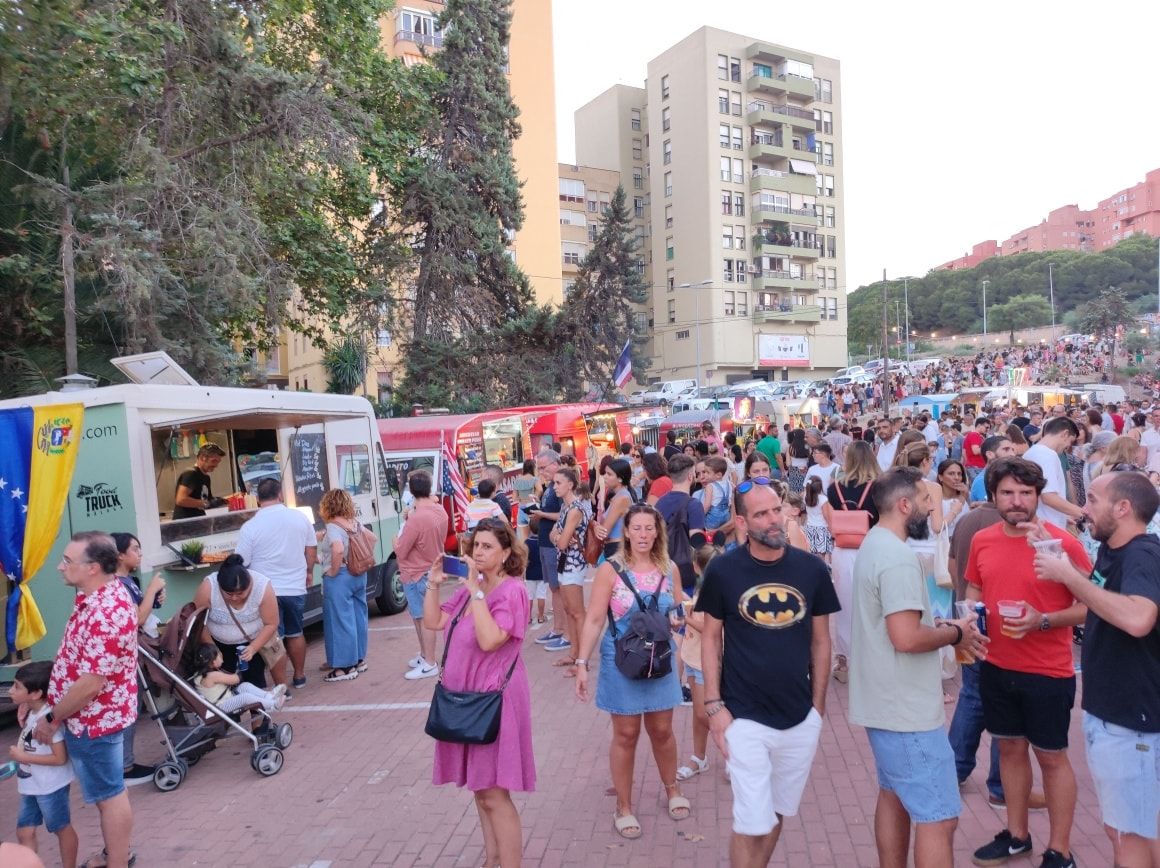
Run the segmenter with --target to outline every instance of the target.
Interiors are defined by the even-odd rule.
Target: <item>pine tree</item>
[[[637,259],[637,243],[632,233],[631,218],[624,189],[619,185],[602,219],[595,243],[582,262],[575,282],[561,312],[564,343],[572,360],[570,381],[565,385],[570,397],[578,397],[585,383],[592,390],[603,392],[610,384],[617,360],[626,342],[631,342],[633,373],[639,380],[648,366],[648,359],[644,352],[645,339],[634,329],[633,306],[645,303],[648,289],[642,281],[643,273]]]
[[[404,343],[405,380],[400,390],[404,402],[423,399],[447,389],[447,383],[467,382],[476,376],[465,369],[473,360],[449,349],[469,344],[526,313],[532,298],[530,287],[508,254],[508,238],[523,225],[522,200],[510,146],[521,133],[505,70],[511,23],[510,0],[449,0],[439,20],[444,43],[432,62],[439,79],[432,100],[435,117],[421,149],[405,171],[400,222],[415,228],[414,248],[419,258],[415,280],[398,307],[399,332],[411,336]],[[429,357],[441,358],[451,368],[431,369]]]

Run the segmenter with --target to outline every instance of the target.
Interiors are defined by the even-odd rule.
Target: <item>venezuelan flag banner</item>
[[[27,583],[43,565],[56,539],[79,449],[83,404],[43,406],[0,411],[0,489],[0,566],[14,585],[6,610],[6,633],[9,652],[30,647],[45,636],[46,627]]]

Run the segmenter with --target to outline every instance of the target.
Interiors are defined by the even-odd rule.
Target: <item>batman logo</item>
[[[741,596],[738,606],[741,617],[755,626],[770,629],[782,629],[803,620],[806,614],[806,602],[800,591],[793,587],[781,584],[763,584],[750,589]]]

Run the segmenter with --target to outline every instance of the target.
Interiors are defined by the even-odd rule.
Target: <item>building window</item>
[[[823,298],[823,315],[825,319],[838,320],[838,302],[837,298]]]
[[[734,200],[733,205],[733,213],[737,216],[744,216],[745,212],[744,195],[743,193],[735,193],[733,197]]]
[[[672,228],[673,224],[672,205],[665,205],[665,228],[667,229]]]
[[[819,133],[822,129],[822,117],[820,109],[814,109],[813,114],[815,129]]]
[[[827,197],[834,197],[835,193],[834,186],[834,175],[827,174],[823,176],[824,178],[824,188],[825,186],[824,195]]]
[[[722,215],[733,215],[733,197],[731,191],[726,191],[721,192],[721,199]]]
[[[752,73],[756,77],[769,79],[773,77],[773,72],[772,67],[764,64],[755,63],[753,66]]]
[[[727,124],[719,124],[719,145],[723,148],[730,148],[730,126]]]
[[[673,292],[675,289],[675,271],[672,269],[668,269],[666,273],[666,287],[668,292]]]
[[[598,213],[598,202],[594,199],[587,199],[587,208],[588,212],[593,213]]]
[[[670,236],[666,238],[666,261],[673,261],[675,254],[673,238]]]
[[[397,24],[396,39],[408,40],[417,44],[438,47],[442,46],[442,37],[436,16],[408,10],[402,10],[397,17]]]
[[[665,140],[662,145],[663,164],[667,165],[671,163],[672,155],[672,148],[670,140]]]
[[[664,172],[664,193],[665,197],[671,197],[673,192],[672,183],[672,172]]]
[[[829,134],[833,134],[833,116],[831,111],[822,111],[822,132]]]
[[[587,222],[586,216],[583,212],[564,209],[560,209],[560,223],[563,225],[586,226]]]
[[[718,89],[718,110],[720,114],[728,114],[730,105],[730,95],[728,89]]]
[[[643,171],[639,168],[633,168],[633,188],[638,190],[643,189]]]
[[[668,299],[667,310],[668,323],[672,324],[676,322],[676,299]]]
[[[586,244],[575,242],[563,242],[562,247],[564,264],[575,265],[579,265],[586,252]]]
[[[743,224],[735,227],[735,231],[734,235],[735,241],[735,248],[739,250],[744,250],[746,247],[746,228]]]
[[[736,259],[735,264],[736,280],[739,284],[747,281],[746,272],[747,264],[745,259]]]
[[[723,280],[730,283],[734,282],[734,273],[733,266],[734,264],[732,259],[723,259]]]
[[[731,160],[728,156],[719,157],[719,167],[720,181],[729,182],[731,178]]]
[[[741,116],[742,112],[742,106],[741,93],[735,91],[731,93],[731,100],[730,113],[735,116]]]
[[[825,270],[826,274],[827,288],[832,289],[837,289],[837,267],[827,267]]]
[[[724,312],[726,316],[731,316],[735,315],[735,292],[726,290],[723,294],[724,298]]]
[[[575,285],[575,280],[566,280],[563,284],[563,294],[565,300],[569,298],[572,292]]]
[[[741,82],[741,62],[739,58],[731,57],[730,60],[730,80],[734,82]]]
[[[744,183],[744,160],[741,158],[732,158],[732,182],[739,184]]]
[[[826,252],[827,258],[837,258],[837,251],[836,236],[826,236]]]
[[[684,329],[675,332],[675,338],[678,340],[685,340],[689,339],[690,335],[690,330]]]
[[[824,166],[834,166],[834,157],[833,144],[825,141],[822,145],[822,161]]]
[[[835,228],[836,213],[836,209],[832,206],[826,206],[824,210],[824,226],[827,228]]]
[[[669,131],[671,127],[671,112],[670,108],[666,107],[662,109],[662,131]]]
[[[641,109],[630,109],[631,128],[634,130],[641,130]]]
[[[634,212],[634,216],[638,218],[643,218],[645,206],[643,197],[634,197],[633,202]]]
[[[610,194],[606,192],[599,192],[600,210],[602,214],[606,214],[610,208]]]
[[[585,187],[583,181],[571,179],[559,178],[559,197],[561,201],[570,202],[581,203],[585,201]]]
[[[662,99],[666,99],[670,96],[669,81],[669,75],[666,74],[661,77],[661,93]]]
[[[821,102],[832,103],[832,81],[827,79],[819,78],[815,78],[815,98]]]
[[[718,79],[728,81],[729,79],[729,57],[726,55],[717,55],[717,75]]]
[[[633,329],[634,333],[640,335],[646,332],[648,325],[648,315],[644,312],[634,312],[632,316],[633,320]]]
[[[743,291],[739,291],[736,298],[737,308],[737,316],[745,317],[748,316],[748,293]]]
[[[743,128],[739,126],[732,126],[732,147],[736,150],[744,150],[744,141]]]
[[[632,145],[633,159],[639,161],[643,159],[642,144],[640,139],[632,139]]]
[[[734,249],[734,241],[733,227],[732,225],[723,225],[722,230],[722,249]]]
[[[597,239],[599,228],[598,224],[594,222],[588,224],[587,229],[587,235],[590,242],[595,242]]]

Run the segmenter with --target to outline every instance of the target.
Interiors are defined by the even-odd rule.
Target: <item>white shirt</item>
[[[937,443],[939,436],[939,428],[937,423],[933,419],[924,427],[923,432],[924,436],[928,443]]]
[[[309,520],[301,513],[280,503],[263,507],[241,527],[235,552],[242,557],[247,568],[265,575],[271,580],[277,596],[301,596],[306,594],[306,547],[317,547],[317,539]]]
[[[1153,427],[1146,426],[1141,435],[1141,443],[1148,451],[1147,465],[1146,469],[1149,471],[1160,471],[1160,430]]]
[[[816,477],[820,479],[822,483],[822,492],[826,492],[833,479],[834,473],[839,467],[834,461],[827,468],[817,464],[810,467],[805,474],[805,481],[808,482],[811,477]]]
[[[877,459],[879,466],[882,471],[888,470],[893,463],[897,450],[899,437],[896,434],[891,440],[881,442],[878,449],[877,455]]]
[[[60,766],[51,766],[36,764],[21,764],[21,769],[32,774],[27,778],[18,778],[17,785],[19,793],[23,795],[38,796],[51,794],[69,784],[76,776],[70,759]],[[30,711],[26,718],[19,742],[26,752],[39,756],[52,756],[52,745],[42,743],[30,737],[38,722],[52,709],[46,704],[38,711]],[[54,733],[51,741],[54,743],[63,742],[65,737],[63,726]]]
[[[1065,500],[1067,499],[1067,489],[1065,476],[1059,456],[1055,451],[1040,442],[1028,448],[1023,458],[1039,466],[1046,480],[1046,484],[1040,496],[1037,512],[1038,517],[1062,529],[1066,529],[1068,518],[1066,514],[1045,504],[1043,500],[1043,494],[1053,493]]]

